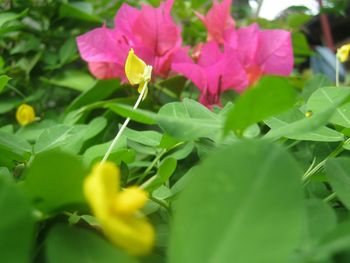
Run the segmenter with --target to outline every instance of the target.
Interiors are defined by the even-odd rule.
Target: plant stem
[[[156,164],[160,159],[166,152],[166,149],[163,149],[155,158],[152,162],[150,166],[148,167],[147,168],[144,172],[139,178],[137,181],[137,184],[140,184],[142,181]]]
[[[328,202],[332,200],[337,196],[336,193],[333,193],[331,194],[322,200],[325,202]]]
[[[336,87],[339,87],[339,61],[337,57],[336,58]]]
[[[302,181],[306,182],[308,179],[322,168],[328,159],[336,156],[343,152],[344,150],[343,146],[349,143],[350,142],[350,138],[347,139],[347,140],[338,145],[338,147],[323,160],[319,163],[312,169],[310,169],[306,172],[305,173],[302,178]]]
[[[117,134],[113,140],[107,151],[104,156],[101,162],[100,161],[100,165],[104,163],[107,160],[113,149],[117,143],[122,134],[124,130],[128,124],[130,120],[129,116],[124,122],[122,126],[119,130]],[[146,82],[133,108],[134,109],[136,109],[139,105],[147,89],[147,84]]]

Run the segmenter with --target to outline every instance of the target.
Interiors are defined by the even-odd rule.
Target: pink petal
[[[255,60],[257,52],[259,36],[259,28],[257,24],[253,24],[249,26],[241,28],[237,31],[237,53],[241,62],[242,63],[244,67],[248,67],[252,66],[256,64],[256,60]]]
[[[143,6],[140,14],[135,21],[133,25],[133,33],[136,38],[146,46],[152,50],[154,50],[157,56],[161,56],[181,42],[180,30],[172,20],[169,13],[169,3],[171,4],[171,2],[166,2],[167,5],[162,5],[158,8],[154,8],[149,6]]]
[[[119,52],[118,47],[123,41],[115,30],[110,29],[106,28],[98,28],[77,37],[77,43],[79,51],[81,56],[85,61],[98,62],[104,61],[105,62],[115,62]]]
[[[205,17],[197,13],[197,15],[203,22],[207,28],[208,32],[208,40],[214,40],[221,44],[224,42],[224,32],[229,29],[235,27],[235,22],[231,16],[230,11],[232,3],[232,0],[223,0],[220,4],[215,0],[211,9],[210,9]]]
[[[172,70],[183,75],[187,78],[191,80],[197,87],[198,89],[202,91],[206,89],[206,79],[205,75],[204,75],[201,67],[192,62],[193,63],[173,63],[172,66]]]
[[[124,68],[119,65],[114,63],[102,62],[88,62],[88,67],[90,71],[95,77],[99,79],[103,79],[116,78],[124,76]]]
[[[134,38],[133,31],[133,25],[135,21],[140,14],[140,10],[137,9],[128,5],[128,4],[123,3],[119,10],[118,11],[114,19],[114,22],[116,29],[126,36],[130,41]]]
[[[203,45],[201,49],[201,53],[199,57],[198,63],[200,66],[207,67],[212,65],[216,63],[221,59],[223,55],[221,51],[220,50],[219,46],[216,42],[212,41]]]
[[[258,64],[262,70],[264,74],[273,74],[287,76],[292,72],[294,63],[292,46],[291,41],[291,36],[290,32],[283,30],[261,30],[259,34],[259,39],[256,60]]]

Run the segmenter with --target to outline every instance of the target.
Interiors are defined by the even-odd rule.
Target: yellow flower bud
[[[127,78],[132,85],[139,85],[138,92],[141,93],[141,92],[144,88],[147,89],[147,86],[147,85],[151,79],[152,70],[152,66],[148,65],[141,59],[135,54],[133,49],[131,49],[128,54],[125,65],[125,73]],[[147,90],[144,97],[146,97]]]
[[[35,121],[35,112],[33,107],[27,104],[23,104],[17,109],[16,114],[16,118],[18,122],[21,126],[24,126],[29,124]]]
[[[155,237],[154,229],[144,216],[138,210],[144,206],[147,200],[147,193],[135,186],[128,188],[124,191],[120,191],[120,172],[117,166],[113,162],[106,161],[94,167],[90,175],[87,176],[84,183],[84,193],[89,204],[93,212],[100,224],[103,232],[110,241],[116,245],[124,249],[131,254],[138,255],[149,253],[153,246]]]
[[[344,45],[337,49],[337,53],[336,55],[340,62],[344,62],[347,61],[348,57],[349,57],[350,49],[350,44],[345,44],[347,45]]]

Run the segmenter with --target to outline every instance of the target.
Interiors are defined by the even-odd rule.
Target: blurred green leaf
[[[169,256],[169,262],[202,262],[249,262],[259,263],[272,262],[288,262],[298,245],[302,234],[304,214],[303,199],[300,180],[302,173],[297,163],[282,147],[262,141],[250,141],[246,140],[234,144],[224,150],[217,152],[207,159],[195,170],[192,179],[179,197],[175,205],[175,213],[170,237]]]
[[[234,107],[228,112],[224,130],[227,134],[228,130],[233,130],[237,135],[241,136],[246,128],[251,125],[267,118],[271,116],[285,111],[293,106],[296,101],[296,94],[293,88],[284,77],[266,77],[261,79],[256,86],[246,91],[237,101]]]
[[[78,157],[65,153],[57,151],[49,151],[36,155],[32,163],[25,172],[25,177],[26,179],[23,185],[24,189],[31,199],[36,207],[40,210],[47,213],[55,212],[59,209],[64,207],[68,210],[70,206],[85,204],[85,199],[83,195],[83,180],[87,173],[81,161]]]
[[[8,82],[11,78],[5,75],[0,75],[0,94],[3,92]]]
[[[350,158],[340,157],[339,158],[335,158],[327,160],[325,168],[326,170],[326,174],[333,189],[339,198],[344,204],[346,207],[350,208]]]
[[[60,263],[65,262],[69,263],[78,262],[111,263],[112,262],[131,263],[135,263],[138,261],[131,257],[124,252],[114,247],[104,239],[91,231],[62,225],[56,225],[49,232],[46,242],[46,256],[49,263]]]
[[[0,176],[0,210],[3,214],[0,218],[0,247],[1,261],[6,262],[27,263],[31,262],[32,247],[34,243],[34,220],[31,207],[29,201],[17,187],[14,183]]]
[[[60,17],[66,17],[73,18],[75,19],[84,21],[101,23],[103,22],[101,18],[93,14],[93,7],[91,3],[85,2],[74,2],[68,3],[68,2],[62,4],[59,11]]]
[[[88,90],[94,85],[96,81],[88,74],[82,71],[74,70],[69,70],[71,71],[66,71],[61,75],[56,76],[52,78],[41,77],[40,79],[44,82],[50,84],[62,87],[68,88],[82,92]]]

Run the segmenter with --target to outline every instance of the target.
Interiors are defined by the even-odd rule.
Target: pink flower
[[[288,76],[292,72],[294,63],[290,32],[283,30],[261,30],[257,24],[251,24],[253,25],[235,30],[229,30],[225,32],[225,48],[232,48],[237,54],[240,62],[244,68],[249,78],[249,84],[253,84],[263,75],[273,75]]]
[[[231,16],[230,11],[232,3],[232,0],[224,0],[220,3],[217,2],[217,0],[215,0],[212,7],[205,16],[202,15],[196,12],[196,14],[202,21],[206,27],[208,31],[207,41],[214,40],[220,44],[223,44],[224,40],[224,32],[229,29],[233,29],[235,26],[235,22]]]
[[[148,64],[153,66],[155,75],[166,77],[170,70],[174,54],[180,50],[182,42],[180,29],[174,22],[170,14],[171,9],[173,4],[173,0],[166,0],[157,8],[145,5],[139,10],[124,3],[118,11],[114,20],[115,28],[111,29],[104,27],[95,29],[77,38],[78,48],[82,58],[87,61],[91,72],[96,78],[120,78],[125,81],[124,64],[129,51],[132,47],[138,56]]]
[[[222,52],[216,42],[212,41],[203,45],[199,59],[197,64],[187,57],[187,62],[172,63],[172,69],[190,79],[198,88],[201,91],[200,102],[210,108],[214,105],[220,105],[220,96],[222,92],[229,89],[233,89],[239,92],[243,90],[247,86],[248,82],[246,74],[239,61],[236,53],[229,48]]]

